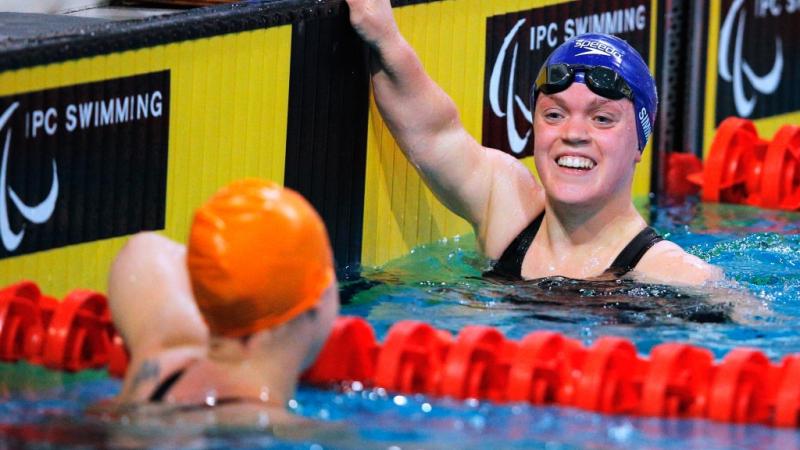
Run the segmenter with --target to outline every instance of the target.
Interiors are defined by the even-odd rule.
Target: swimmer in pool
[[[196,413],[206,420],[210,411],[236,406],[224,414],[216,414],[215,423],[254,424],[241,417],[256,417],[260,425],[266,420],[272,426],[292,417],[284,407],[294,394],[298,376],[316,359],[338,313],[339,301],[331,248],[324,224],[311,205],[294,191],[261,180],[243,180],[224,187],[195,212],[187,247],[154,233],[143,233],[132,237],[113,262],[109,280],[109,301],[114,323],[130,349],[131,359],[117,403],[123,407],[132,405],[171,406],[171,412]],[[259,414],[239,414],[253,410]]]
[[[631,197],[634,170],[648,139],[656,113],[657,97],[654,81],[641,56],[623,40],[608,35],[590,34],[571,39],[556,48],[541,68],[532,90],[534,159],[541,183],[513,156],[481,145],[464,129],[453,101],[426,73],[419,59],[397,28],[389,0],[347,0],[352,26],[371,49],[373,94],[381,115],[407,158],[441,202],[472,225],[483,254],[496,261],[493,274],[510,279],[533,279],[554,276],[584,279],[630,276],[645,282],[692,285],[723,279],[722,271],[658,236],[635,209]]]

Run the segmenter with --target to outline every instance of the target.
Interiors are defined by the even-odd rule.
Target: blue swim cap
[[[566,41],[552,52],[543,65],[533,91],[531,110],[534,111],[538,85],[551,75],[547,69],[558,64],[566,65],[572,77],[559,89],[565,89],[573,81],[584,83],[597,93],[603,87],[593,88],[595,84],[610,83],[612,91],[616,91],[615,86],[620,88],[620,96],[611,98],[622,98],[623,94],[633,101],[639,145],[639,151],[643,150],[652,132],[658,102],[655,82],[646,63],[638,52],[625,41],[612,35],[593,33],[576,36]],[[600,81],[590,86],[586,79],[586,74],[592,71],[586,67],[600,66],[610,69],[620,77],[619,86],[613,84],[613,81],[603,75],[597,77]]]

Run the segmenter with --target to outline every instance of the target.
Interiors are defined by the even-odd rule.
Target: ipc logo
[[[54,210],[58,196],[59,188],[56,161],[52,159],[52,183],[49,193],[41,203],[33,206],[25,204],[8,184],[7,173],[8,167],[8,155],[10,150],[12,135],[10,127],[6,132],[3,146],[2,161],[0,165],[0,238],[4,247],[8,252],[12,252],[18,248],[24,236],[25,226],[17,232],[11,229],[9,218],[9,208],[8,199],[10,198],[15,207],[26,220],[39,225],[49,220]],[[13,102],[0,117],[0,134],[5,127],[14,111],[19,107],[19,102]]]
[[[758,75],[743,57],[743,41],[762,38],[746,38],[745,33],[745,11],[742,7],[744,0],[735,0],[728,11],[720,30],[718,60],[718,73],[722,79],[732,84],[734,104],[738,115],[742,117],[749,117],[754,110],[757,100],[757,93],[748,99],[745,89],[745,80],[757,92],[767,95],[774,93],[780,84],[784,62],[783,55],[782,42],[780,37],[775,37],[775,56],[772,69],[764,75]],[[772,8],[768,8],[769,12],[774,15],[777,11]],[[736,25],[735,37],[733,31],[734,21]],[[733,53],[731,66],[730,55],[731,49]]]
[[[515,77],[517,69],[517,62],[519,43],[515,41],[515,36],[527,19],[520,19],[505,37],[496,59],[490,76],[489,99],[492,111],[497,117],[505,118],[506,130],[509,146],[513,153],[519,155],[526,148],[531,133],[530,126],[523,137],[517,130],[515,111],[519,110],[530,125],[532,121],[532,113],[526,106],[526,101],[514,93]],[[511,64],[506,83],[508,87],[505,99],[501,99],[501,88],[503,69],[509,48],[513,42],[513,47]]]

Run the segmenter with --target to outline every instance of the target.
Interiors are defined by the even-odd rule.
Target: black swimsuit
[[[166,378],[158,385],[149,398],[149,402],[162,402],[164,398],[168,392],[175,384],[181,377],[185,372],[187,368],[185,367],[176,371]]]
[[[522,280],[521,271],[523,260],[541,225],[544,215],[543,211],[513,240],[493,267],[485,276],[505,278],[511,280]],[[633,238],[612,263],[605,273],[618,277],[625,275],[635,267],[646,252],[655,244],[664,239],[653,228],[648,226]]]

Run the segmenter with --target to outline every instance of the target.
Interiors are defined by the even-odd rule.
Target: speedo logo
[[[619,59],[623,58],[624,54],[612,46],[604,42],[585,39],[577,39],[574,45],[576,48],[585,49],[585,51],[576,55],[576,56],[589,55],[599,55],[610,56]]]
[[[650,138],[651,132],[651,124],[646,109],[642,108],[639,112],[638,117],[644,133],[644,139],[646,140]]]

